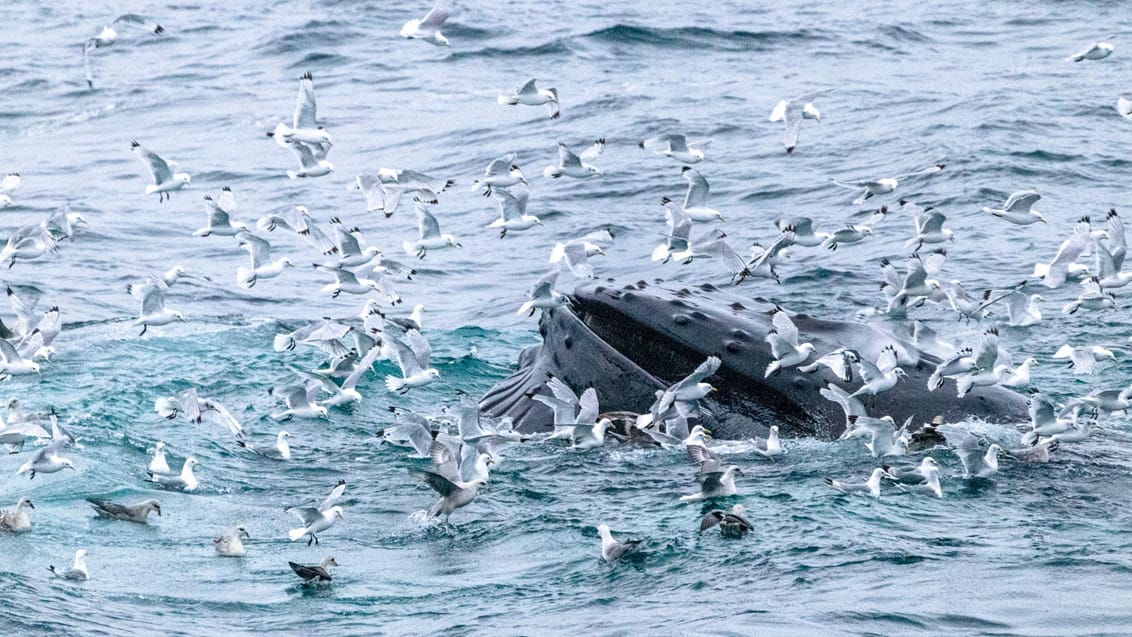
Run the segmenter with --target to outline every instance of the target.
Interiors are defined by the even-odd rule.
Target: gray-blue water
[[[742,542],[694,532],[701,509],[676,502],[693,488],[692,470],[680,453],[607,448],[586,454],[535,444],[512,449],[477,502],[453,515],[454,533],[415,521],[435,496],[406,471],[423,465],[369,439],[395,405],[435,414],[462,390],[478,395],[512,371],[519,349],[537,341],[533,320],[514,315],[554,243],[603,226],[618,234],[597,272],[629,280],[726,281],[712,263],[654,265],[648,255],[665,227],[659,198],[683,193],[678,163],[637,148],[642,137],[675,130],[714,140],[701,169],[737,247],[774,240],[773,218],[803,213],[830,227],[849,220],[851,195],[828,180],[882,177],[945,161],[947,170],[896,194],[940,208],[957,234],[944,273],[974,289],[1015,283],[1052,255],[1079,216],[1128,209],[1130,125],[1113,108],[1132,68],[1122,37],[1110,59],[1073,65],[1063,58],[1114,31],[1127,14],[1119,3],[758,3],[463,2],[445,30],[453,45],[446,50],[396,37],[402,23],[427,11],[425,2],[234,2],[136,6],[168,29],[160,38],[123,28],[119,43],[94,53],[95,91],[82,80],[81,45],[122,10],[102,3],[10,3],[5,6],[0,172],[21,172],[24,182],[0,217],[4,231],[39,220],[66,201],[90,223],[56,255],[3,272],[2,282],[37,284],[62,311],[66,328],[41,376],[7,381],[1,390],[36,412],[54,406],[86,444],[71,454],[79,470],[27,479],[13,474],[26,455],[0,456],[0,506],[28,495],[36,504],[33,532],[0,538],[0,621],[11,633],[324,634],[1126,634],[1132,630],[1129,424],[1123,416],[1108,417],[1091,440],[1062,448],[1050,465],[1008,465],[991,481],[963,482],[955,456],[941,452],[946,499],[837,497],[821,478],[865,476],[875,463],[858,444],[797,440],[775,464],[742,455],[741,497],[757,532]],[[248,258],[229,238],[192,238],[205,219],[201,197],[231,186],[245,222],[279,206],[306,204],[321,223],[338,215],[392,255],[416,232],[410,207],[388,219],[366,212],[362,195],[345,190],[355,175],[385,166],[414,168],[458,181],[434,210],[464,248],[430,254],[400,291],[408,305],[422,302],[441,380],[400,398],[384,390],[385,361],[361,385],[365,401],[324,421],[292,421],[294,461],[274,464],[240,451],[220,428],[163,420],[152,409],[154,399],[193,386],[228,405],[251,429],[274,433],[268,388],[321,361],[311,350],[273,353],[272,336],[309,318],[356,316],[360,301],[317,292],[329,280],[305,266],[243,291],[233,273]],[[735,293],[767,296],[796,311],[841,318],[880,304],[878,262],[902,257],[911,221],[885,220],[872,241],[836,251],[800,250],[783,269],[784,284],[747,281]],[[1002,331],[1006,346],[1039,359],[1035,384],[1058,398],[1128,383],[1132,365],[1122,358],[1093,377],[1075,378],[1050,356],[1062,342],[1118,342],[1128,335],[1127,311],[1062,316],[1057,309],[1078,293],[1071,285],[1048,294],[1040,326]],[[313,72],[320,120],[335,136],[332,176],[290,182],[293,157],[263,135],[291,113],[299,74]],[[487,228],[496,206],[468,189],[491,158],[513,151],[532,182],[531,210],[545,225],[501,240]],[[176,285],[167,302],[190,320],[138,337],[126,284],[176,264],[212,279]],[[341,477],[349,482],[346,517],[313,548],[287,542],[285,505],[318,500]],[[145,481],[146,448],[167,441],[174,464],[190,453],[203,462],[196,494],[161,492]],[[780,125],[765,120],[777,100],[823,87],[822,123],[806,122],[795,154],[783,153]],[[165,204],[142,192],[148,177],[128,148],[134,139],[180,164],[194,181]],[[559,139],[580,149],[599,136],[608,140],[600,177],[584,181],[542,179]],[[146,526],[95,520],[82,499],[89,495],[160,499],[166,514]],[[1022,189],[1038,189],[1049,226],[1019,228],[991,221],[978,210]],[[532,76],[560,91],[563,118],[551,122],[542,107],[502,108],[494,98]],[[648,537],[649,557],[640,565],[603,564],[594,525],[604,520],[618,536]],[[285,563],[333,554],[340,565],[329,589],[303,592]],[[253,537],[245,559],[214,558],[211,539],[241,522]],[[80,585],[51,578],[46,565],[63,565],[85,547],[92,579]],[[928,306],[915,314],[955,340],[975,337],[944,308]],[[319,257],[305,243],[276,231],[275,250],[306,265]],[[975,425],[990,438],[1014,443],[1016,427]]]

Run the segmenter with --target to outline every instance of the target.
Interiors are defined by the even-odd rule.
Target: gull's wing
[[[137,153],[149,171],[155,184],[160,184],[172,179],[171,171],[166,161],[156,154],[134,141],[131,145],[133,150]]]
[[[490,177],[510,174],[509,173],[516,157],[514,152],[494,160],[490,163],[485,170],[485,177]],[[528,85],[533,85],[534,81],[533,79],[528,82]]]
[[[320,511],[324,511],[328,509],[342,497],[346,489],[346,482],[341,479],[319,506]]]
[[[422,30],[427,29],[439,29],[452,13],[452,4],[451,0],[437,0],[431,10],[422,18],[419,26]]]
[[[418,471],[413,473],[424,480],[428,485],[443,497],[448,497],[454,493],[460,491],[460,487],[447,477],[439,474],[428,471]]]
[[[393,353],[397,363],[402,373],[402,377],[407,378],[423,371],[411,347],[400,339],[389,337],[384,340],[393,348]]]
[[[558,142],[559,164],[562,168],[574,166],[581,167],[581,160],[579,156],[574,153],[562,143]]]
[[[600,412],[596,390],[591,387],[584,390],[579,400],[579,404],[580,408],[577,417],[577,423],[582,424],[586,424],[595,423]]]
[[[715,237],[705,241],[698,242],[694,247],[694,253],[719,259],[727,272],[733,276],[733,282],[736,283],[746,277],[749,273],[746,260],[737,252],[723,236],[715,235]]]
[[[568,267],[575,276],[587,278],[594,278],[594,270],[593,265],[589,263],[584,243],[574,242],[568,242],[563,249],[563,257]]]
[[[1107,247],[1098,241],[1093,243],[1095,272],[1094,273],[1098,278],[1103,279],[1117,273],[1113,255],[1109,251]]]
[[[517,220],[521,217],[522,213],[519,199],[508,191],[501,189],[493,189],[493,195],[497,196],[502,220],[505,221]]]
[[[890,372],[898,366],[898,358],[894,345],[887,345],[882,351],[877,360],[876,366],[878,370],[884,373]]]
[[[1047,286],[1056,287],[1063,283],[1068,272],[1069,265],[1074,262],[1092,242],[1090,221],[1088,217],[1083,217],[1075,226],[1073,234],[1061,244],[1058,251],[1049,265],[1049,270],[1046,276]]]
[[[721,358],[714,356],[710,356],[691,373],[673,386],[672,390],[675,391],[696,385],[717,372],[721,365]]]
[[[300,76],[300,82],[293,119],[293,128],[299,128],[310,129],[317,128],[316,119],[316,103],[314,93],[312,75],[308,72]]]
[[[439,224],[434,215],[429,212],[424,203],[419,200],[414,200],[416,214],[417,216],[419,237],[421,241],[427,238],[438,237],[441,235]]]
[[[303,169],[313,168],[318,166],[318,160],[315,156],[312,146],[300,141],[292,140],[287,142],[287,146],[296,156],[299,161],[300,165]]]
[[[208,227],[222,227],[230,225],[230,216],[218,203],[213,200],[211,196],[207,195],[204,197],[206,210],[209,216]]]
[[[666,214],[666,221],[668,228],[668,235],[670,239],[677,239],[682,240],[686,243],[689,239],[692,226],[692,219],[678,207],[671,203],[665,204]]]
[[[546,387],[550,390],[553,396],[558,400],[577,408],[580,404],[580,399],[577,395],[567,384],[557,377],[551,377],[546,383]]]
[[[240,232],[235,236],[240,241],[240,245],[246,249],[251,256],[251,260],[253,269],[259,268],[271,263],[270,244],[266,240],[248,232]]]
[[[233,193],[230,187],[226,186],[222,188],[220,196],[216,203],[223,210],[230,214],[237,211],[238,207]]]
[[[523,85],[515,91],[515,95],[533,95],[537,93],[536,80],[535,78],[531,78]]]
[[[937,233],[941,231],[946,218],[942,213],[935,211],[931,211],[924,214],[920,215],[917,225],[917,234],[928,234]]]
[[[697,171],[688,167],[683,172],[682,176],[689,182],[689,185],[682,208],[687,209],[697,207],[703,207],[706,202],[706,198],[709,192],[709,185],[706,179]]]
[[[922,261],[918,255],[913,254],[908,259],[908,270],[902,283],[903,289],[913,289],[924,285],[927,278],[927,272]]]
[[[600,138],[592,145],[582,152],[580,156],[580,160],[591,160],[596,158],[602,154],[606,145],[606,141],[604,138]]]
[[[900,181],[930,175],[942,171],[946,167],[942,164],[936,164],[914,172],[894,176],[893,179]]]
[[[776,306],[772,318],[772,323],[774,331],[780,335],[786,342],[795,347],[799,345],[799,333],[795,325],[785,311]]]
[[[828,400],[839,404],[847,416],[856,416],[863,417],[867,416],[867,412],[863,404],[857,398],[853,397],[845,390],[833,384],[829,384],[818,392]]]
[[[354,186],[358,189],[362,191],[366,198],[367,206],[367,212],[372,212],[384,209],[384,196],[381,182],[377,177],[370,175],[357,175]]]
[[[790,100],[780,100],[773,109],[769,117],[769,121],[774,122],[782,120],[790,103]]]
[[[415,359],[422,369],[429,367],[431,354],[431,347],[428,341],[419,330],[411,329],[406,331],[404,337],[404,342],[411,350]]]
[[[978,349],[975,356],[976,365],[985,372],[992,372],[999,356],[999,349],[998,344],[999,336],[997,328],[989,328],[983,332]]]
[[[160,34],[164,32],[164,28],[152,18],[138,14],[122,14],[114,20],[114,24],[120,23],[142,28],[155,34]]]
[[[1013,213],[1028,213],[1034,203],[1041,199],[1041,195],[1033,191],[1020,191],[1011,194],[1004,205],[1004,210]]]
[[[877,366],[873,363],[864,358],[859,358],[857,364],[858,368],[858,372],[861,377],[864,385],[883,378],[883,374]]]
[[[164,301],[167,288],[161,287],[154,285],[143,285],[140,292],[141,310],[141,315],[149,315],[162,312],[164,308]]]
[[[332,579],[328,571],[320,565],[314,565],[310,566],[302,565],[288,561],[290,567],[302,580],[310,580],[315,579],[320,580],[331,581]]]
[[[1118,271],[1122,268],[1127,250],[1123,224],[1121,218],[1114,209],[1111,208],[1106,218],[1107,230],[1112,255],[1115,269]]]
[[[321,518],[322,516],[322,511],[315,507],[289,507],[284,511],[292,513],[301,521],[304,526],[308,526],[313,522]]]

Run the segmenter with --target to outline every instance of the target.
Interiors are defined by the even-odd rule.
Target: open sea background
[[[71,452],[79,470],[27,479],[13,474],[28,454],[0,457],[0,506],[28,495],[35,503],[32,533],[0,538],[0,623],[8,634],[468,634],[1083,635],[1132,633],[1131,430],[1126,416],[1108,416],[1088,442],[1064,446],[1050,465],[1005,464],[994,480],[963,481],[955,455],[942,451],[945,499],[839,497],[821,479],[864,477],[875,464],[859,443],[789,440],[789,454],[773,464],[740,452],[740,497],[757,529],[743,542],[695,532],[702,508],[676,501],[695,486],[683,453],[605,448],[584,454],[538,443],[511,449],[477,502],[453,515],[454,532],[418,521],[435,495],[406,471],[426,465],[372,439],[396,405],[436,415],[463,390],[477,396],[513,370],[519,350],[538,341],[534,320],[514,315],[554,243],[606,226],[618,236],[596,267],[601,277],[725,283],[713,263],[655,265],[648,257],[664,228],[660,197],[684,195],[679,164],[636,147],[646,135],[678,131],[714,141],[700,169],[734,246],[773,241],[779,216],[808,215],[827,228],[849,221],[853,195],[828,181],[890,176],[944,161],[947,169],[896,194],[944,211],[957,235],[943,274],[974,290],[1017,283],[1052,256],[1079,216],[1128,211],[1131,128],[1113,109],[1132,68],[1123,32],[1110,59],[1072,64],[1063,58],[1118,30],[1128,17],[1122,3],[999,2],[612,3],[587,0],[460,4],[445,30],[451,49],[398,38],[400,25],[428,10],[424,3],[231,1],[222,3],[13,2],[5,5],[0,172],[21,172],[24,182],[0,217],[4,234],[69,202],[90,223],[56,255],[0,273],[2,282],[38,285],[65,318],[57,355],[40,377],[16,377],[0,389],[35,412],[55,407],[86,446]],[[401,398],[384,390],[385,361],[360,384],[365,401],[324,421],[292,421],[294,461],[274,464],[240,451],[219,427],[164,420],[153,411],[153,400],[192,386],[224,403],[266,442],[276,430],[268,388],[322,362],[311,350],[273,353],[272,336],[320,316],[355,317],[360,298],[319,293],[327,278],[305,266],[243,291],[233,273],[247,258],[231,238],[192,238],[205,219],[201,196],[232,187],[244,222],[281,206],[306,205],[321,223],[337,215],[391,255],[416,234],[411,205],[386,220],[346,187],[355,176],[385,166],[412,168],[457,180],[434,212],[464,248],[430,253],[412,282],[397,286],[408,307],[421,303],[441,380]],[[871,241],[830,252],[802,249],[781,269],[784,284],[747,280],[732,293],[773,298],[791,310],[844,319],[881,304],[878,262],[902,259],[912,222],[892,213]],[[1076,377],[1050,357],[1061,343],[1126,342],[1128,310],[1063,316],[1058,309],[1078,294],[1073,285],[1046,294],[1045,320],[1033,328],[1003,328],[1003,342],[1017,357],[1037,356],[1036,385],[1058,399],[1129,384],[1132,360],[1124,355],[1092,377]],[[333,175],[288,181],[294,158],[263,135],[291,115],[299,74],[314,74],[319,120],[334,134]],[[501,239],[486,227],[497,207],[468,189],[490,160],[511,151],[532,181],[531,210],[545,225]],[[190,320],[138,336],[127,284],[177,264],[211,280],[179,282],[167,300]],[[285,539],[294,519],[282,507],[320,500],[342,477],[349,482],[344,517],[314,548]],[[199,492],[161,492],[145,481],[146,449],[165,440],[175,466],[189,453],[201,460]],[[168,31],[158,38],[123,27],[117,44],[94,52],[95,90],[83,81],[81,43],[126,10],[153,15]],[[142,192],[149,178],[129,147],[135,139],[193,174],[192,184],[163,204]],[[822,88],[822,124],[807,120],[794,155],[783,153],[781,124],[766,121],[777,100]],[[600,136],[608,140],[598,179],[543,179],[560,140],[580,150]],[[95,520],[83,498],[160,499],[166,515],[145,526]],[[1022,188],[1039,190],[1049,226],[1012,227],[978,212]],[[560,91],[563,118],[551,122],[544,107],[499,107],[494,98],[532,77]],[[649,554],[642,564],[605,565],[594,525],[605,521],[618,537],[647,537]],[[285,562],[316,563],[325,554],[338,558],[332,588],[301,590]],[[253,538],[244,559],[216,559],[211,538],[244,522]],[[972,341],[980,331],[934,305],[914,312],[946,336]],[[89,550],[90,581],[78,584],[51,578],[45,567],[66,564],[77,547]],[[320,256],[295,236],[271,234],[274,250],[306,266]],[[1017,427],[971,423],[972,430],[1013,446]]]

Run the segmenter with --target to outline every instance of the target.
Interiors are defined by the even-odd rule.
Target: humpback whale
[[[822,397],[818,390],[832,382],[852,392],[862,384],[856,376],[847,384],[825,368],[809,374],[790,367],[764,378],[767,365],[774,359],[765,340],[776,304],[766,300],[737,297],[710,284],[680,287],[658,281],[621,284],[611,280],[584,282],[572,293],[569,304],[543,311],[539,324],[542,343],[526,349],[519,356],[519,370],[493,387],[480,401],[481,410],[496,417],[511,416],[519,428],[530,431],[550,428],[554,421],[549,408],[529,396],[541,392],[549,376],[556,376],[576,391],[594,387],[602,410],[646,413],[659,391],[685,376],[709,356],[720,356],[723,365],[708,381],[717,389],[701,402],[706,411],[702,421],[718,439],[765,436],[770,426],[778,425],[783,436],[833,438],[845,430],[846,419],[839,405]],[[972,416],[994,422],[1024,422],[1027,418],[1027,397],[1000,386],[980,387],[959,399],[952,378],[936,391],[928,391],[927,379],[946,352],[928,352],[909,341],[861,322],[821,319],[795,313],[792,318],[804,339],[815,344],[817,356],[841,347],[856,350],[863,359],[875,360],[883,348],[893,345],[906,375],[893,389],[862,399],[871,416],[891,416],[898,423],[910,418],[925,423],[940,415],[950,423]]]

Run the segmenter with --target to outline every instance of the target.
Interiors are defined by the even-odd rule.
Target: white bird
[[[1117,307],[1114,294],[1103,291],[1098,278],[1094,277],[1081,283],[1082,291],[1077,299],[1063,306],[1062,311],[1067,314],[1073,314],[1081,309],[1092,310],[1113,309]]]
[[[959,432],[948,435],[954,451],[961,461],[964,471],[963,478],[987,478],[998,471],[998,461],[997,456],[1003,449],[997,444],[991,444],[984,453],[977,438],[967,432]]]
[[[873,236],[873,232],[868,226],[862,225],[847,225],[846,227],[838,229],[831,233],[827,233],[827,235],[822,241],[820,246],[831,251],[836,251],[839,246],[857,243],[865,239]]]
[[[83,56],[85,76],[89,88],[93,88],[93,76],[90,65],[89,56],[91,50],[107,47],[117,42],[118,32],[112,26],[120,24],[135,27],[157,35],[164,33],[165,29],[151,18],[137,14],[122,14],[111,25],[107,25],[102,28],[98,35],[88,39],[83,46]]]
[[[280,431],[277,435],[275,444],[262,446],[258,445],[254,445],[242,438],[237,438],[236,443],[237,445],[263,457],[276,460],[291,460],[291,452],[288,440],[295,437],[287,431]]]
[[[74,464],[70,459],[59,456],[58,451],[68,445],[65,440],[55,440],[39,450],[27,461],[17,469],[16,474],[27,473],[30,481],[39,473],[46,474],[55,473],[65,469],[77,471]]]
[[[824,241],[832,236],[830,233],[816,232],[813,226],[813,220],[807,217],[795,217],[793,218],[781,218],[775,221],[776,226],[782,233],[793,233],[793,244],[805,247],[815,247],[821,245]]]
[[[974,356],[975,366],[968,372],[956,378],[957,396],[962,399],[973,387],[996,385],[1001,382],[1006,376],[1009,370],[1009,366],[996,364],[999,356],[999,334],[997,328],[992,327],[985,330],[982,335],[979,347]]]
[[[716,389],[705,380],[716,373],[722,365],[722,360],[715,356],[710,356],[687,376],[662,391],[657,392],[658,398],[650,408],[651,421],[654,427],[674,419],[682,424],[683,431],[668,430],[669,435],[674,433],[680,438],[686,438],[688,434],[685,420],[700,415],[700,401]]]
[[[722,214],[717,210],[707,207],[706,202],[710,187],[706,179],[697,171],[686,165],[682,170],[682,175],[689,183],[682,208],[686,215],[694,221],[702,222],[719,221],[724,221]]]
[[[594,267],[589,261],[589,257],[606,254],[599,242],[612,241],[613,237],[607,230],[601,230],[570,241],[556,243],[547,262],[554,264],[564,264],[576,277],[589,278],[594,278]]]
[[[699,492],[679,497],[680,502],[690,502],[716,498],[734,496],[737,492],[735,481],[736,476],[745,475],[737,465],[724,466],[720,459],[713,456],[705,447],[694,445],[685,447],[690,460],[699,467],[696,478],[700,488]]]
[[[326,160],[326,155],[329,149],[329,145],[325,143],[321,145],[307,143],[295,140],[284,142],[285,147],[292,151],[299,163],[299,170],[288,170],[287,174],[290,179],[324,176],[332,172],[335,168],[332,162]]]
[[[309,536],[308,547],[312,542],[318,544],[317,534],[330,528],[337,520],[344,519],[342,506],[334,505],[325,510],[313,507],[287,507],[283,511],[293,513],[298,517],[302,524],[299,528],[291,529],[288,533],[289,540],[293,542],[304,536]]]
[[[151,481],[159,484],[163,487],[189,492],[195,491],[199,487],[199,482],[193,472],[193,467],[201,465],[196,459],[190,456],[186,458],[179,474],[162,474],[147,472]]]
[[[241,231],[249,231],[248,226],[241,222],[232,222],[230,215],[236,209],[235,200],[230,187],[225,186],[222,190],[218,201],[213,199],[209,194],[204,197],[206,210],[208,214],[208,225],[195,231],[193,236],[204,237],[213,235],[222,236],[234,236]]]
[[[1083,60],[1098,60],[1106,58],[1113,53],[1114,47],[1112,43],[1105,41],[1098,41],[1077,53],[1067,58],[1066,61],[1079,62]]]
[[[239,267],[236,273],[238,282],[242,287],[251,288],[261,279],[268,279],[278,277],[287,267],[294,267],[293,262],[287,257],[271,260],[271,244],[266,240],[249,232],[240,232],[235,236],[239,241],[239,246],[248,251],[251,262],[249,268]]]
[[[320,291],[331,292],[334,299],[344,292],[350,294],[368,294],[372,292],[378,292],[389,304],[397,304],[401,302],[401,298],[392,287],[392,283],[385,273],[383,268],[372,262],[352,272],[342,267],[323,264],[314,264],[314,268],[334,274],[336,278],[335,282],[323,286]]]
[[[409,39],[421,39],[431,44],[439,46],[449,46],[449,40],[439,31],[452,12],[452,0],[436,0],[435,4],[423,18],[410,20],[405,23],[400,31],[401,37]]]
[[[695,142],[689,142],[684,134],[667,134],[646,139],[638,143],[640,148],[652,150],[657,154],[664,155],[684,164],[696,164],[704,159],[704,150],[711,144],[711,140],[703,140]]]
[[[6,194],[18,188],[23,181],[19,173],[7,173],[0,181],[0,208],[9,207],[13,202],[11,195]]]
[[[213,539],[214,548],[217,555],[225,557],[242,557],[246,555],[246,550],[241,539],[251,539],[249,533],[244,525],[238,525],[231,533],[217,537]]]
[[[303,585],[329,585],[332,580],[329,570],[330,566],[339,566],[334,557],[330,556],[323,558],[318,566],[307,565],[302,565],[289,561],[288,563],[293,572],[303,580]]]
[[[145,188],[145,194],[159,193],[159,201],[163,201],[170,197],[170,192],[182,189],[190,183],[192,177],[187,173],[172,173],[169,163],[156,154],[140,145],[137,141],[131,141],[131,148],[145,164],[154,183]]]
[[[601,138],[579,155],[575,154],[564,143],[558,142],[558,151],[559,157],[558,164],[545,167],[543,172],[544,176],[557,179],[563,176],[575,178],[588,178],[601,173],[599,168],[586,162],[596,158],[601,155],[605,147],[605,139]]]
[[[498,95],[497,102],[502,105],[529,105],[536,106],[545,104],[549,106],[551,120],[560,118],[560,108],[557,90],[553,88],[541,89],[536,86],[536,79],[532,78],[523,85],[515,90],[509,95]]]
[[[521,184],[525,185],[528,183],[521,169],[515,163],[515,154],[511,153],[494,160],[488,164],[484,171],[484,175],[482,179],[474,181],[472,187],[472,193],[483,188],[483,197],[490,197],[494,188],[505,188]]]
[[[954,234],[952,230],[941,227],[947,218],[940,212],[928,208],[916,212],[914,218],[916,235],[905,243],[905,247],[917,251],[926,244],[939,244],[954,240]]]
[[[300,77],[300,84],[290,127],[281,122],[277,124],[274,130],[268,133],[268,137],[273,137],[277,144],[286,147],[292,143],[297,143],[311,150],[313,154],[321,154],[320,160],[325,160],[325,155],[333,144],[333,140],[325,128],[317,124],[317,106],[314,93],[313,76],[308,71]],[[295,175],[297,176],[316,176],[312,175]],[[334,166],[329,166],[329,172]],[[306,162],[301,161],[305,166]]]
[[[909,256],[906,274],[902,279],[892,278],[893,269],[885,268],[886,281],[882,286],[882,290],[889,297],[886,312],[890,314],[899,311],[903,311],[910,306],[919,306],[927,299],[943,292],[941,284],[938,280],[928,278],[929,274],[934,275],[939,273],[946,258],[946,253],[940,249],[928,256],[926,261],[915,253]],[[882,262],[883,266],[889,265],[887,258]]]
[[[13,267],[18,260],[23,261],[33,260],[45,255],[56,252],[59,244],[49,231],[39,224],[20,226],[10,235],[6,244],[0,252],[0,265],[7,263],[9,268]]]
[[[799,331],[791,319],[781,307],[775,306],[771,320],[772,327],[765,339],[770,346],[774,360],[769,363],[763,376],[768,378],[778,370],[799,365],[805,362],[815,350],[815,346],[811,342],[799,343]]]
[[[1001,382],[1002,385],[1008,387],[1026,387],[1030,385],[1031,379],[1031,368],[1041,365],[1032,357],[1027,357],[1020,364],[1013,368],[1008,370]]]
[[[526,230],[536,225],[542,225],[540,220],[537,216],[526,214],[529,197],[529,191],[524,189],[515,194],[498,188],[494,193],[500,208],[500,218],[495,220],[488,225],[489,228],[500,228],[500,238],[504,238],[509,230],[514,231]]]
[[[765,439],[757,437],[754,440],[754,452],[765,457],[773,458],[785,454],[779,436],[779,427],[773,424],[769,429],[768,435]]]
[[[825,482],[832,487],[842,493],[849,494],[859,493],[868,495],[874,498],[879,498],[881,491],[880,487],[881,479],[888,472],[882,467],[874,468],[868,479],[862,482],[842,481],[826,478]]]
[[[570,303],[569,296],[555,291],[554,288],[559,272],[558,270],[552,270],[539,278],[528,292],[528,298],[518,309],[516,314],[520,316],[524,315],[533,316],[536,309],[546,310]]]
[[[856,351],[844,348],[838,348],[807,365],[798,367],[799,371],[810,373],[816,372],[822,367],[829,369],[835,376],[844,383],[851,383],[854,376],[853,367],[859,360],[859,356]]]
[[[1069,363],[1074,369],[1074,375],[1093,374],[1095,363],[1107,360],[1115,360],[1115,355],[1112,350],[1098,345],[1090,345],[1074,347],[1064,343],[1052,356],[1056,359],[1070,359]]]
[[[769,118],[771,122],[783,121],[785,126],[784,145],[787,153],[791,154],[797,144],[800,128],[804,119],[814,119],[820,123],[821,119],[820,113],[812,103],[815,97],[826,91],[819,91],[810,93],[788,100],[781,100],[772,111]]]
[[[834,185],[853,190],[864,190],[852,203],[859,206],[874,196],[891,193],[899,186],[900,182],[910,179],[933,174],[944,170],[945,164],[936,164],[915,172],[899,175],[892,177],[873,180],[841,181],[835,179],[831,180]]]
[[[35,361],[25,357],[7,340],[0,339],[0,377],[7,378],[11,376],[27,374],[37,374],[41,373],[41,366]]]
[[[26,497],[21,497],[13,509],[6,509],[0,510],[0,531],[15,533],[19,533],[26,532],[31,530],[31,520],[27,509],[33,509],[35,508],[31,500]]]
[[[437,219],[427,209],[425,203],[415,198],[414,203],[417,218],[418,232],[418,241],[405,241],[401,244],[407,253],[422,259],[426,256],[428,250],[436,250],[454,247],[462,247],[452,234],[441,233]]]
[[[400,369],[401,377],[390,375],[386,377],[386,386],[389,391],[405,394],[409,389],[424,386],[439,378],[440,374],[437,369],[430,367],[431,347],[426,338],[417,329],[409,329],[399,336],[386,333],[382,348],[388,348]]]
[[[89,579],[89,573],[84,559],[87,552],[83,549],[79,549],[75,553],[72,565],[69,569],[63,570],[57,569],[52,565],[48,567],[49,571],[58,577],[69,580],[82,581]]]
[[[1060,245],[1058,251],[1048,265],[1039,263],[1035,267],[1035,276],[1040,274],[1043,285],[1049,288],[1056,288],[1062,285],[1073,272],[1073,266],[1078,258],[1092,242],[1090,221],[1088,217],[1082,217],[1075,226],[1073,234]]]
[[[178,321],[187,321],[182,312],[165,308],[165,297],[169,287],[165,282],[150,276],[146,281],[140,284],[132,284],[128,286],[128,293],[140,302],[140,311],[138,317],[134,322],[134,326],[141,325],[142,329],[139,335],[144,335],[150,326],[163,326]]]
[[[269,389],[269,394],[284,402],[287,408],[282,412],[271,414],[270,417],[275,420],[287,420],[293,417],[306,418],[325,418],[328,413],[327,408],[317,404],[317,398],[321,390],[321,384],[314,381],[308,381],[303,385],[280,386]]]
[[[384,167],[379,169],[375,175],[358,175],[349,188],[360,190],[366,195],[368,212],[382,211],[386,217],[390,217],[397,208],[402,197],[409,196],[429,204],[438,204],[437,195],[453,185],[453,180],[437,178],[414,170],[389,168]]]
[[[69,204],[65,204],[57,209],[42,222],[41,226],[47,231],[49,235],[57,241],[61,241],[65,239],[72,239],[79,225],[86,225],[87,221],[82,214],[71,212]]]
[[[147,467],[147,472],[155,474],[171,474],[172,472],[168,464],[165,452],[166,443],[158,441],[154,448],[154,455]]]
[[[598,525],[597,528],[601,541],[601,551],[602,559],[607,562],[616,562],[639,552],[644,541],[639,539],[621,541],[617,541],[611,534],[610,527],[604,523]]]
[[[923,483],[917,484],[910,484],[897,483],[897,487],[903,491],[940,498],[944,497],[940,481],[940,471],[938,463],[932,457],[926,457],[921,465],[921,471],[924,478]]]
[[[989,213],[997,217],[1016,225],[1029,225],[1037,222],[1046,223],[1043,215],[1031,207],[1042,197],[1039,193],[1032,191],[1019,191],[1011,194],[1001,209],[982,207],[983,212]]]
[[[862,386],[850,395],[855,397],[867,394],[876,395],[893,388],[900,379],[906,377],[906,373],[898,365],[898,357],[894,346],[890,344],[883,348],[875,364],[863,358],[858,358],[857,366],[858,372],[863,382]]]
[[[1004,293],[998,297],[991,299],[989,289],[984,295],[985,300],[978,308],[978,312],[981,312],[999,301],[1005,301],[1007,305],[1007,324],[1011,326],[1022,327],[1034,325],[1041,321],[1042,315],[1038,303],[1045,300],[1041,295],[1035,294],[1029,296],[1017,290],[1012,290]]]

